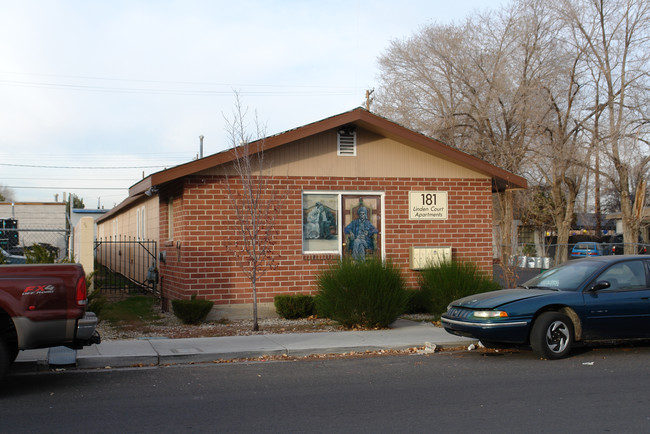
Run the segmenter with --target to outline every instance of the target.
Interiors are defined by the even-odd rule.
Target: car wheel
[[[573,324],[569,318],[565,315],[557,312],[544,312],[535,321],[532,328],[530,336],[530,342],[534,353],[543,358],[550,359],[559,359],[567,356],[571,350],[574,340],[574,329]]]

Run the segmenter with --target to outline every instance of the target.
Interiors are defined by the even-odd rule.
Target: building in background
[[[68,253],[68,247],[69,231],[66,222],[66,202],[15,202],[13,203],[0,203],[0,218],[3,222],[4,227],[0,229],[0,247],[13,254],[23,255],[23,248],[38,244],[44,246],[49,250],[56,253],[56,258],[60,259],[66,257]],[[12,227],[7,228],[7,221],[13,222]]]

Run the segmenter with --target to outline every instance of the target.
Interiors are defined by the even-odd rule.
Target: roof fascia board
[[[145,197],[145,195],[141,193],[135,194],[130,193],[129,197],[128,197],[115,207],[96,219],[96,223],[100,223],[111,218],[115,215],[119,215],[126,210],[131,208]]]
[[[454,162],[459,163],[471,169],[499,178],[512,188],[527,188],[527,181],[522,177],[500,168],[474,156],[444,144],[443,143],[390,121],[367,112],[363,112],[369,116],[361,116],[361,120],[381,129],[384,134],[400,137],[403,140],[409,141],[425,148]]]

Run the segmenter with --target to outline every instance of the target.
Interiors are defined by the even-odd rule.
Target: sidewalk
[[[76,351],[63,348],[21,351],[12,369],[26,370],[44,368],[51,366],[75,366],[81,369],[113,367],[149,366],[206,362],[244,358],[254,358],[263,356],[284,355],[298,357],[319,354],[335,354],[383,350],[402,350],[415,347],[424,347],[426,343],[442,347],[468,346],[477,340],[451,335],[443,329],[430,324],[400,319],[387,330],[328,332],[217,337],[211,338],[123,340],[107,341]]]

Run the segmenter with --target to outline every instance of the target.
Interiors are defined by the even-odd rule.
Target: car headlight
[[[507,312],[503,311],[485,310],[481,311],[477,311],[473,312],[473,316],[476,318],[488,319],[491,318],[501,318],[508,317],[508,316]]]

